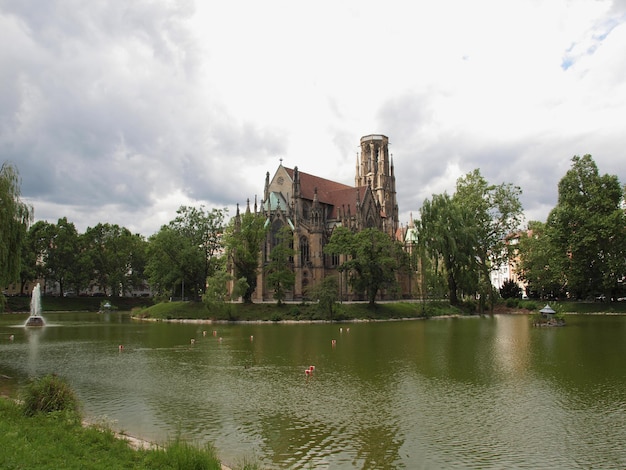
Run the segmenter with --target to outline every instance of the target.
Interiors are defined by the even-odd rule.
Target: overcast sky
[[[417,216],[424,199],[445,191],[453,192],[456,179],[478,167],[489,182],[520,185],[527,220],[544,220],[556,202],[558,182],[570,167],[572,155],[592,154],[601,173],[616,174],[623,185],[626,177],[626,1],[497,0],[377,1],[354,0],[305,2],[296,1],[88,0],[0,0],[0,162],[11,161],[20,171],[22,197],[34,207],[36,220],[56,221],[65,216],[81,231],[100,222],[116,223],[148,237],[173,218],[179,205],[204,205],[208,208],[229,208],[232,217],[235,205],[262,195],[266,171],[273,174],[279,164],[352,185],[360,136],[377,133],[389,136],[394,162],[401,224]]]

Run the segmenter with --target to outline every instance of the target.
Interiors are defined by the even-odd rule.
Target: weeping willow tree
[[[0,170],[0,285],[4,287],[18,280],[21,266],[21,247],[24,242],[29,224],[33,215],[32,208],[20,200],[20,182],[19,174],[16,168],[10,164],[4,162]],[[0,311],[2,311],[5,302],[4,295],[0,292]]]

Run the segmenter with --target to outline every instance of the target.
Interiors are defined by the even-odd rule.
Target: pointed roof
[[[357,205],[357,201],[363,201],[367,186],[355,187],[309,174],[298,170],[300,185],[300,197],[313,201],[317,189],[317,198],[320,203],[334,206],[329,218],[337,218],[338,214],[338,209],[342,207],[350,207],[351,211],[355,211]],[[284,167],[292,180],[294,179],[294,169]]]

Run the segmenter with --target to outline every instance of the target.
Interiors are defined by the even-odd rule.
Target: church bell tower
[[[363,136],[360,140],[360,155],[357,155],[357,163],[355,181],[356,187],[369,186],[380,207],[384,222],[384,231],[393,237],[398,227],[398,208],[396,198],[396,190],[393,159],[388,150],[389,140],[387,136],[378,134]]]

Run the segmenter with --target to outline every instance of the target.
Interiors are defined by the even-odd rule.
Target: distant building
[[[393,160],[388,148],[388,136],[374,134],[362,137],[360,141],[360,151],[357,155],[355,185],[351,186],[300,171],[298,167],[286,168],[281,163],[272,177],[267,171],[263,199],[258,207],[255,200],[254,211],[264,217],[269,228],[266,239],[261,251],[261,265],[269,263],[271,251],[276,244],[276,235],[284,225],[289,226],[293,234],[295,286],[287,298],[293,300],[300,300],[306,297],[307,289],[321,281],[325,276],[338,274],[337,268],[343,260],[336,256],[327,255],[323,251],[331,236],[335,227],[342,226],[358,231],[368,228],[377,228],[395,238],[399,232],[398,210]],[[259,268],[256,291],[253,296],[254,301],[271,300],[273,294],[267,286],[264,270]],[[345,301],[355,296],[348,290],[344,272],[344,278],[340,279],[341,295]],[[248,202],[247,212],[251,210]]]

